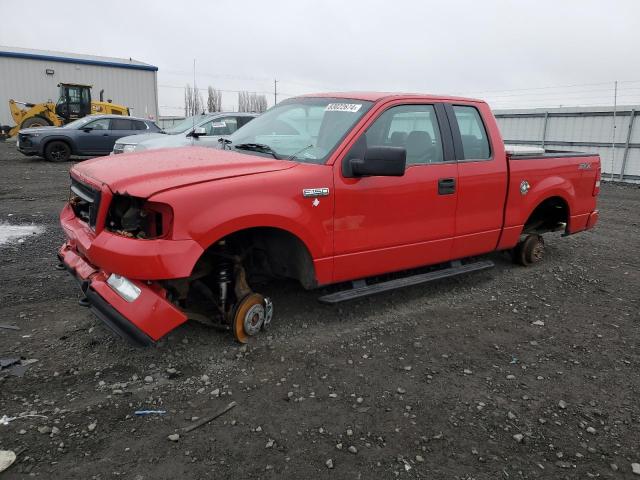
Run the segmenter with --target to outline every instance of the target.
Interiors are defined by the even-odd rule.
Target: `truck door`
[[[334,230],[334,281],[361,278],[384,272],[398,270],[445,261],[450,258],[455,226],[455,215],[457,199],[457,165],[454,158],[451,136],[444,108],[441,104],[408,104],[392,104],[370,121],[364,132],[352,144],[346,154],[334,164],[335,205]],[[407,164],[404,177],[375,177],[345,178],[342,172],[342,163],[352,158],[363,158],[368,147],[382,145],[404,147],[407,153]]]
[[[458,105],[454,104],[445,106],[451,127],[458,166],[458,199],[456,217],[455,237],[452,258],[462,258],[473,255],[486,253],[495,249],[502,229],[508,175],[505,156],[497,125],[486,105]],[[495,132],[495,136],[490,136],[487,132]],[[490,124],[486,124],[486,120],[491,120]]]

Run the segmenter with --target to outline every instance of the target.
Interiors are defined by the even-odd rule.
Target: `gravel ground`
[[[43,415],[16,419],[0,427],[0,449],[18,453],[17,461],[0,476],[3,480],[34,476],[47,479],[300,478],[413,478],[434,479],[589,478],[635,478],[631,464],[640,462],[640,313],[640,188],[605,184],[600,198],[601,222],[594,231],[566,238],[548,234],[546,261],[530,269],[513,266],[505,254],[488,255],[497,264],[495,269],[332,307],[317,303],[318,292],[305,292],[292,282],[272,286],[276,315],[271,332],[240,348],[229,335],[194,323],[184,325],[153,348],[132,348],[113,335],[77,303],[79,289],[68,273],[55,270],[55,252],[63,238],[56,219],[67,195],[69,166],[21,156],[10,142],[0,145],[0,224],[39,226],[46,230],[0,246],[0,324],[17,325],[21,330],[0,329],[0,357],[35,358],[21,378],[0,370],[0,416]],[[236,407],[210,423],[185,434],[181,429],[235,401]],[[164,415],[134,416],[137,409],[166,410]]]

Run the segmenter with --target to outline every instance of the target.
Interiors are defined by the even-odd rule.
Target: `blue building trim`
[[[34,54],[15,52],[0,51],[0,57],[16,58],[20,58],[36,60],[44,60],[67,63],[101,66],[148,71],[158,71],[158,67],[150,65],[141,65],[121,63],[106,61],[84,59],[78,58],[64,57],[49,55]]]

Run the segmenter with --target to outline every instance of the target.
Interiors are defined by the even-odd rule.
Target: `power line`
[[[496,90],[474,91],[467,91],[467,94],[488,93],[516,92],[520,91],[541,90],[546,89],[569,88],[587,86],[607,85],[611,85],[611,82],[601,82],[599,83],[578,84],[568,85],[549,86],[537,87],[522,88],[512,89]]]
[[[272,91],[260,90],[247,89],[239,90],[217,89],[219,91],[225,93],[237,93],[244,92],[248,91],[252,93],[268,94],[272,94]],[[183,89],[186,87],[184,86],[160,84],[157,87],[162,88]],[[282,92],[278,92],[278,95],[292,96],[296,96],[297,94],[288,93]],[[207,92],[207,88],[197,88],[198,91]]]

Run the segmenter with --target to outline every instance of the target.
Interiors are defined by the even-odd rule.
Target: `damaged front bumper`
[[[108,282],[110,274],[92,265],[77,252],[71,244],[67,241],[58,252],[58,258],[64,266],[79,282],[93,313],[113,331],[135,345],[147,346],[152,344],[187,320],[187,316],[170,302],[166,297],[166,292],[158,283],[135,280],[129,280],[140,292],[134,300],[129,301],[122,297]]]

